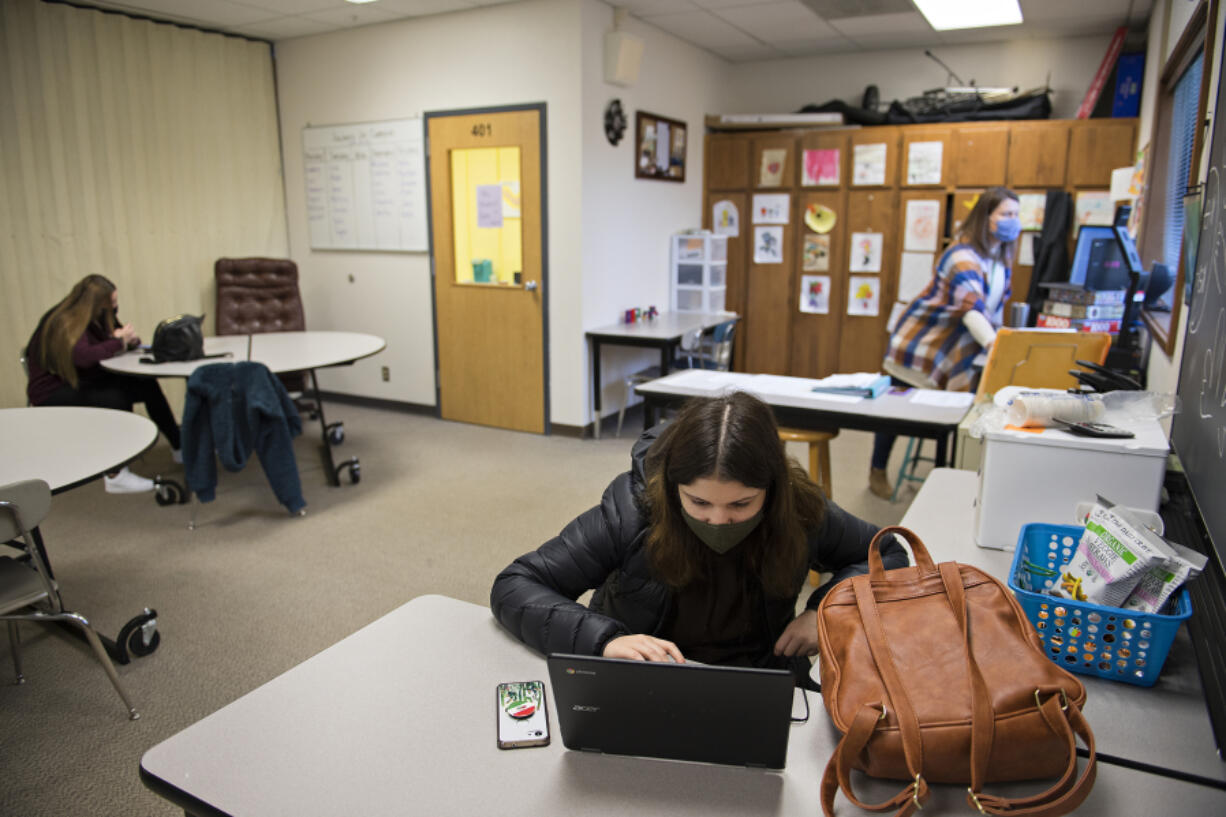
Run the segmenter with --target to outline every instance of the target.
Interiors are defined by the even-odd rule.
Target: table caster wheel
[[[180,504],[187,501],[187,496],[186,492],[177,482],[156,480],[155,492],[155,501],[160,506],[167,506],[175,504]]]
[[[338,465],[335,470],[336,481],[339,485],[342,472],[348,471],[350,482],[357,485],[361,478],[360,465],[357,458],[352,458]]]
[[[157,615],[156,611],[146,607],[143,613],[135,617],[122,627],[116,640],[117,651],[123,653],[123,659],[119,662],[126,664],[130,660],[127,656],[144,657],[155,651],[160,643],[160,634],[157,630]]]
[[[333,424],[328,427],[328,435],[330,442],[334,445],[338,445],[342,444],[345,438],[344,428],[342,423],[336,423],[338,424]]]

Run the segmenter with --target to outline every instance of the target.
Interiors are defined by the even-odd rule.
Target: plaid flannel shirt
[[[963,316],[972,309],[984,314],[995,328],[1002,326],[1004,305],[1011,293],[1011,270],[1005,266],[1004,292],[995,309],[990,314],[986,302],[992,260],[982,258],[969,244],[957,244],[950,247],[938,261],[932,281],[920,295],[908,305],[891,336],[886,358],[897,365],[927,375],[940,389],[968,391],[975,375],[973,360],[983,349],[962,322]]]

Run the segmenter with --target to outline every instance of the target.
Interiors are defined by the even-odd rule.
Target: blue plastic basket
[[[1061,568],[1069,562],[1079,543],[1083,527],[1033,523],[1022,525],[1008,583],[1042,640],[1045,654],[1055,663],[1073,672],[1144,686],[1152,686],[1157,680],[1179,626],[1193,612],[1186,587],[1176,591],[1173,614],[1150,614],[1058,598],[1042,592],[1058,580]]]

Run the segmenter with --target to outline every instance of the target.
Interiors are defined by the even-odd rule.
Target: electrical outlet
[[[390,381],[390,370],[388,366],[384,366],[381,368],[382,380],[386,382]]]

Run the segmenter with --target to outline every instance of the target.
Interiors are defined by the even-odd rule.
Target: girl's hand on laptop
[[[790,657],[799,655],[804,656],[813,656],[818,654],[819,646],[816,610],[808,610],[789,623],[774,647],[775,654]]]
[[[612,639],[606,643],[602,656],[609,658],[662,662],[671,661],[678,663],[686,663],[683,655],[673,642],[643,634],[633,634]]]

